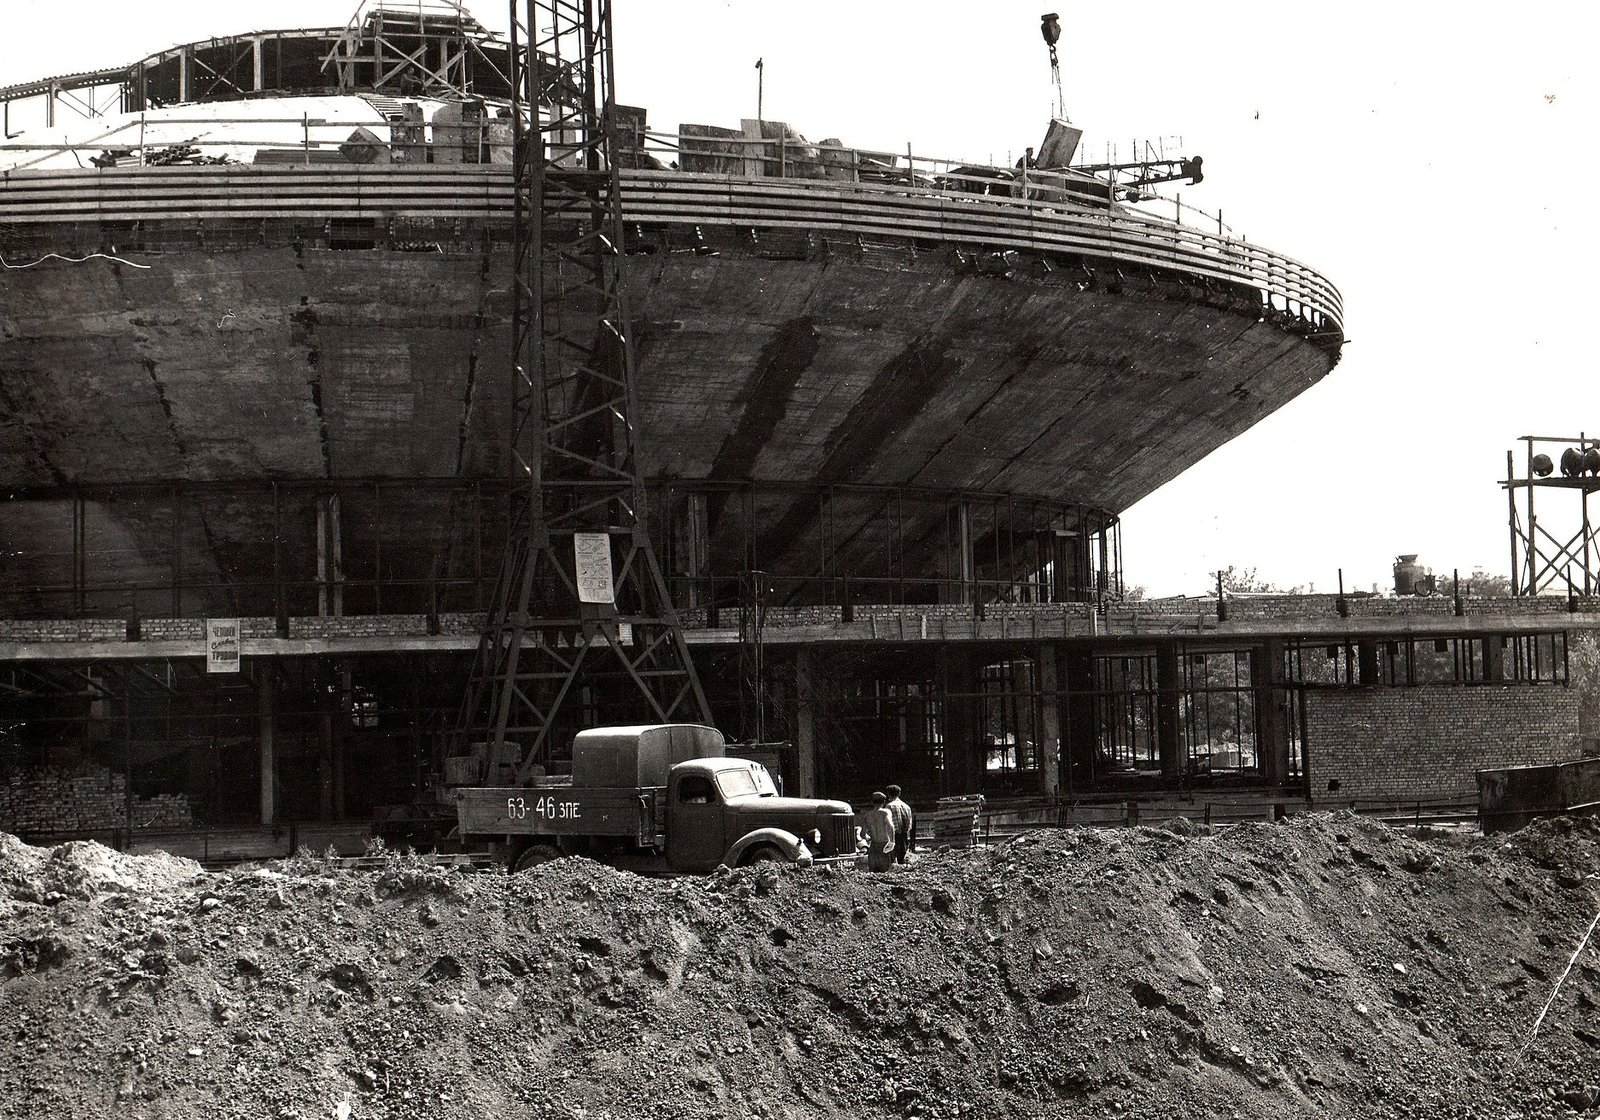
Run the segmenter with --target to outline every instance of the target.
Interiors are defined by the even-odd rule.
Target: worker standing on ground
[[[872,805],[862,813],[861,826],[868,836],[868,856],[867,869],[874,872],[890,870],[894,865],[895,834],[893,818],[887,806],[888,800],[884,792],[873,792]]]
[[[909,804],[902,799],[900,785],[888,785],[885,791],[887,798],[887,807],[894,825],[894,861],[902,865],[908,863],[908,856],[914,831],[914,813]]]

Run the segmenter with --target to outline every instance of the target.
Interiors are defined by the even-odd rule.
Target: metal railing
[[[930,241],[981,252],[1062,254],[1111,267],[1156,270],[1205,284],[1242,285],[1258,292],[1262,313],[1280,316],[1321,337],[1343,338],[1343,303],[1338,289],[1308,265],[1230,234],[1225,225],[1173,198],[1153,203],[1205,219],[1197,226],[1124,205],[1114,184],[1077,173],[983,166],[950,159],[776,138],[627,132],[619,154],[628,222],[791,229]],[[79,144],[38,145],[0,144],[0,150],[30,154],[0,176],[0,220],[16,223],[306,215],[509,217],[512,191],[505,120],[434,126],[435,142],[396,139],[378,145],[355,134],[358,127],[382,139],[389,122],[334,121],[306,116],[240,119],[161,118],[160,137],[151,138],[155,121],[140,116]],[[280,166],[232,163],[192,165],[241,148],[276,152]],[[100,169],[30,170],[63,152],[107,164]],[[182,132],[200,126],[213,130],[284,127],[268,136]],[[976,264],[1002,276],[1012,267],[1004,258]],[[375,162],[353,162],[340,152],[354,145]],[[429,163],[444,151],[473,162]]]

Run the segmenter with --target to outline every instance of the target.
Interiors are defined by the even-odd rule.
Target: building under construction
[[[850,796],[897,779],[916,801],[975,793],[1058,812],[1176,797],[1255,797],[1269,804],[1442,797],[1432,754],[1396,759],[1370,724],[1419,721],[1415,744],[1468,743],[1461,765],[1573,747],[1565,619],[1543,600],[1485,605],[1463,597],[1130,602],[1123,592],[1119,513],[1328,374],[1344,340],[1340,293],[1316,271],[1279,252],[1140,208],[1153,182],[1198,173],[1198,160],[1075,166],[1076,130],[1055,124],[1034,166],[985,168],[813,141],[771,120],[655,130],[643,109],[608,107],[622,218],[621,272],[637,373],[634,415],[650,540],[717,725],[772,750],[791,788]],[[8,134],[0,152],[0,481],[0,760],[14,792],[0,826],[31,833],[366,818],[420,789],[457,720],[512,525],[514,255],[518,241],[512,105],[519,48],[450,5],[367,6],[345,27],[260,32],[174,47],[131,64],[0,88]],[[584,686],[571,698],[570,726],[637,722],[626,695]]]

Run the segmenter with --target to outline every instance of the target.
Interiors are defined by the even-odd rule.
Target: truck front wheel
[[[517,873],[561,857],[562,853],[554,844],[543,842],[536,842],[524,848],[513,857],[509,866],[510,873]]]
[[[743,867],[769,862],[789,862],[788,858],[780,849],[768,844],[758,846],[746,854],[742,862]]]

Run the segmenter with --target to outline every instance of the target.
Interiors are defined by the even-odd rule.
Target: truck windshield
[[[752,764],[746,769],[730,769],[717,774],[718,786],[725,800],[742,797],[757,796],[763,797],[776,796],[778,791],[768,771],[760,764]]]
[[[750,770],[758,793],[762,797],[778,795],[778,790],[769,772],[764,766],[756,765]]]

